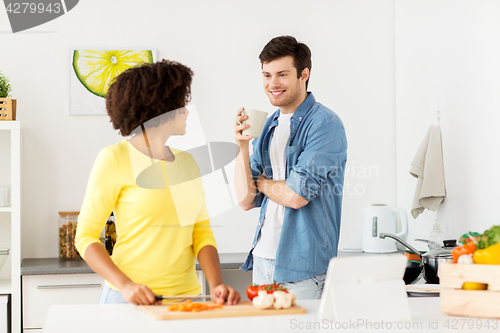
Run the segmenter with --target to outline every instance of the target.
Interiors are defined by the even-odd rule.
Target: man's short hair
[[[311,52],[308,46],[303,43],[297,41],[295,37],[291,36],[280,36],[274,38],[267,43],[260,54],[259,57],[261,64],[268,63],[274,60],[287,56],[292,56],[294,60],[294,66],[297,71],[297,77],[300,78],[302,71],[306,68],[308,68],[310,73],[312,68]],[[309,79],[306,82],[306,91],[308,85]]]

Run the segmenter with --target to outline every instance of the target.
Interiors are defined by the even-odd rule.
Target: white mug
[[[10,186],[0,186],[0,207],[9,207],[11,204],[11,199],[10,201],[11,194],[11,190]]]
[[[265,123],[268,117],[268,113],[266,112],[253,109],[245,109],[240,112],[241,117],[242,116],[247,114],[248,118],[242,122],[244,124],[249,124],[250,126],[242,131],[242,135],[248,135],[258,139],[261,133]]]

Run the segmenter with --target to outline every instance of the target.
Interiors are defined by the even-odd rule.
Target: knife
[[[173,300],[192,299],[204,299],[211,298],[211,295],[183,295],[171,296],[155,295],[155,299],[158,300]]]

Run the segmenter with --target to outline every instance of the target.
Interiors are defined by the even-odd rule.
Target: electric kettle
[[[364,208],[363,242],[362,252],[377,253],[384,253],[397,252],[396,243],[394,239],[387,238],[383,239],[379,238],[379,233],[387,233],[396,235],[398,237],[402,238],[406,237],[408,231],[406,214],[404,210],[391,208],[383,204],[376,204]],[[396,215],[399,216],[401,224],[401,231],[396,234]]]

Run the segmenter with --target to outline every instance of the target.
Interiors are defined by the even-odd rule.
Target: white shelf
[[[0,130],[19,130],[20,128],[20,121],[0,121]]]
[[[21,257],[21,175],[21,125],[19,121],[0,121],[0,130],[10,131],[10,169],[11,203],[11,207],[0,207],[0,212],[10,212],[10,269],[11,273],[10,279],[4,280],[0,280],[0,294],[11,294],[11,299],[10,307],[11,309],[11,326],[12,332],[18,332],[22,331],[21,324],[21,292],[20,283],[21,277],[20,273]],[[7,160],[3,153],[0,157],[0,168]],[[6,231],[0,228],[0,234]]]
[[[12,293],[12,289],[11,282],[10,280],[0,280],[0,294],[6,295],[4,294],[10,294]]]

